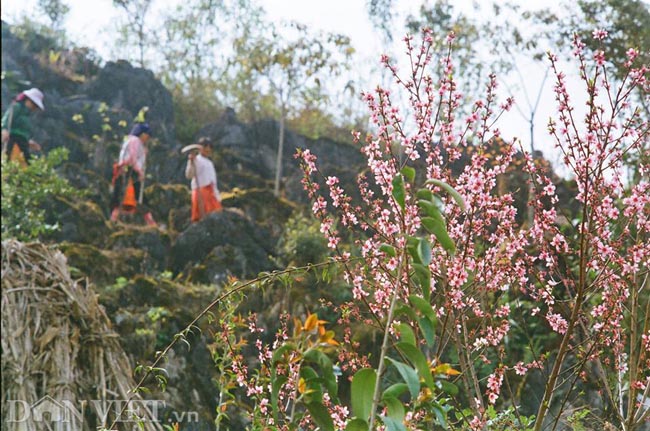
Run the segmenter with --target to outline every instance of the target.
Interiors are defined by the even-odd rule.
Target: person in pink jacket
[[[113,174],[113,190],[111,202],[111,221],[116,222],[122,209],[126,212],[135,212],[137,205],[141,206],[145,222],[151,226],[157,226],[141,191],[145,173],[147,150],[146,145],[151,136],[151,130],[148,123],[136,123],[122,145],[118,162],[114,165]],[[132,183],[133,189],[129,190],[129,179]]]

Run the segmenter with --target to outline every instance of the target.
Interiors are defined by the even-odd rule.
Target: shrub
[[[80,192],[72,187],[67,180],[62,177],[56,172],[55,168],[67,159],[67,149],[59,148],[50,152],[46,157],[32,158],[31,163],[25,168],[14,162],[7,161],[5,157],[2,158],[2,239],[15,238],[23,241],[38,239],[41,235],[58,230],[59,226],[45,223],[45,215],[44,204],[56,197],[76,198],[80,196]]]

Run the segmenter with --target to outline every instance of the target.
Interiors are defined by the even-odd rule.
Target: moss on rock
[[[106,224],[106,219],[102,210],[95,202],[86,200],[80,201],[76,201],[57,196],[47,207],[47,221],[51,224],[55,223],[59,225],[59,230],[52,233],[45,239],[59,242],[64,241],[90,244],[100,246],[109,233],[109,229]]]
[[[85,276],[98,285],[104,285],[113,283],[118,276],[131,277],[141,272],[141,269],[146,256],[144,251],[137,249],[130,248],[117,251],[103,250],[92,245],[76,243],[65,242],[60,244],[60,249],[66,256],[70,266]]]
[[[124,225],[121,229],[112,233],[106,242],[106,248],[116,251],[133,248],[142,250],[145,254],[145,258],[143,264],[142,273],[149,273],[166,269],[167,258],[171,244],[171,239],[168,233],[154,227],[135,225]]]
[[[172,211],[178,209],[179,205],[183,207],[187,206],[188,210],[187,216],[189,222],[189,207],[191,200],[191,193],[188,185],[182,184],[163,184],[155,183],[150,186],[145,188],[148,204],[151,209],[155,219],[160,223],[164,223],[171,228],[176,226],[170,219]],[[181,232],[182,228],[181,224],[180,229],[174,229]]]

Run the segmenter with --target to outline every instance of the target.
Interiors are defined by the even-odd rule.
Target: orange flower
[[[434,374],[444,374],[448,376],[454,376],[462,374],[458,371],[452,368],[450,364],[446,363],[443,363],[438,365],[434,368],[432,370]]]
[[[324,326],[322,325],[318,327],[319,331],[319,343],[331,345],[338,345],[339,343],[335,340],[334,339],[335,334],[334,331],[326,331]]]
[[[294,337],[297,337],[302,333],[303,329],[302,323],[299,319],[294,317]]]
[[[309,332],[318,328],[319,322],[317,314],[309,314],[305,322],[304,327],[303,329],[308,332]]]

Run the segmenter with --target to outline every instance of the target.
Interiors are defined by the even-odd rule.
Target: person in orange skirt
[[[145,123],[136,123],[122,145],[118,162],[114,164],[112,181],[113,191],[111,201],[111,222],[117,222],[121,212],[130,213],[136,212],[138,205],[143,213],[146,224],[150,226],[157,226],[150,209],[147,204],[145,197],[141,190],[145,176],[145,168],[147,152],[146,145],[151,136],[151,130],[149,124]]]
[[[191,180],[192,197],[191,208],[191,222],[197,222],[210,213],[222,211],[221,198],[217,185],[217,176],[215,168],[210,158],[212,151],[212,144],[209,138],[201,137],[197,144],[189,145],[183,148],[182,152],[188,152],[188,160],[185,173],[187,178]]]

